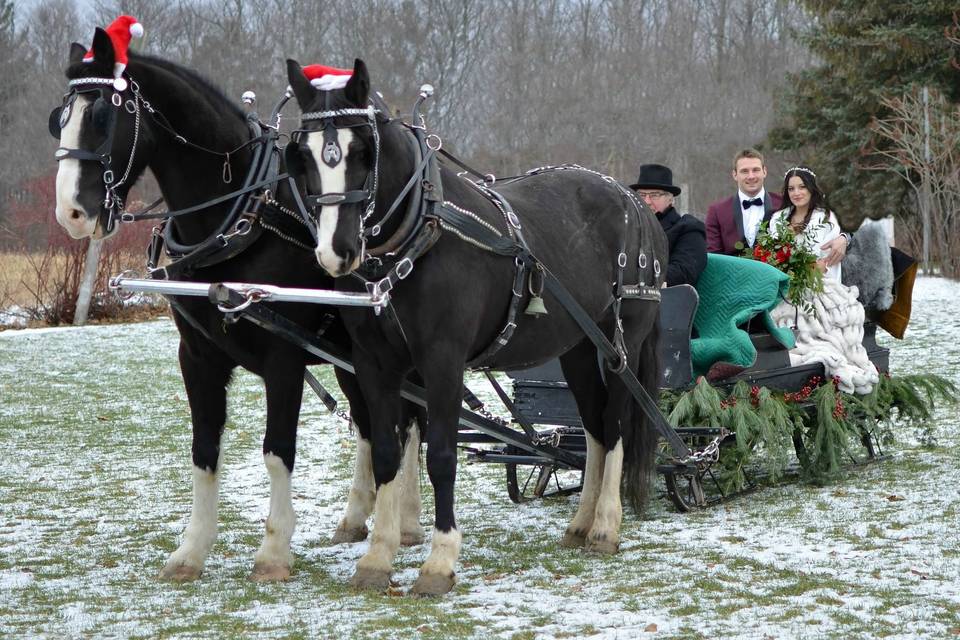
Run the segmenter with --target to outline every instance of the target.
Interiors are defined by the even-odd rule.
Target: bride
[[[849,245],[849,235],[842,233],[836,216],[828,207],[824,193],[817,184],[815,172],[804,166],[796,166],[785,173],[783,190],[785,202],[789,200],[790,205],[772,215],[769,227],[771,234],[776,236],[779,229],[785,224],[789,225],[796,235],[798,241],[802,241],[809,251],[821,257],[817,262],[817,268],[824,272],[825,278],[840,281],[841,277],[841,266],[839,261],[833,263],[829,259],[829,248],[824,245],[832,245],[831,241],[843,235]]]
[[[804,313],[784,300],[771,314],[777,326],[794,326],[798,344],[789,352],[792,365],[822,362],[828,377],[837,377],[840,390],[850,393],[867,394],[880,378],[862,345],[864,309],[857,299],[858,291],[841,284],[841,264],[828,245],[842,244],[845,249],[850,239],[847,234],[842,233],[836,216],[829,208],[824,194],[817,184],[814,172],[807,167],[798,166],[788,170],[784,178],[784,202],[789,199],[790,205],[774,214],[769,225],[770,233],[775,236],[787,224],[809,251],[820,257],[815,266],[824,273],[823,291],[811,296],[811,313]]]

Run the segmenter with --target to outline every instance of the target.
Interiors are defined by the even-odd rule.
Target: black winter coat
[[[666,282],[668,286],[684,284],[695,285],[706,264],[706,236],[704,223],[692,215],[680,215],[672,206],[656,216],[667,237],[669,245],[669,259]]]

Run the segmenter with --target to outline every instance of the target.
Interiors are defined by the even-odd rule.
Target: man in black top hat
[[[707,262],[706,251],[706,236],[704,223],[693,216],[679,214],[674,207],[674,197],[681,193],[681,189],[673,184],[671,168],[657,164],[645,164],[640,167],[640,174],[637,183],[630,185],[653,211],[666,234],[669,244],[669,259],[666,277],[667,286],[684,284],[695,285]]]

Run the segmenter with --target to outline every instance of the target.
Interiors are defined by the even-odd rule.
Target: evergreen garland
[[[731,388],[713,387],[702,376],[688,391],[661,394],[661,409],[674,427],[692,426],[728,429],[733,434],[724,441],[718,465],[721,487],[725,491],[741,489],[747,483],[747,468],[759,468],[773,480],[778,479],[797,456],[804,480],[820,484],[835,478],[841,473],[844,463],[856,460],[866,436],[884,443],[892,442],[895,424],[919,429],[925,442],[930,442],[932,412],[938,401],[957,403],[958,389],[953,383],[935,374],[913,375],[894,378],[885,373],[870,394],[859,396],[840,392],[835,381],[814,377],[798,392],[782,392],[738,382]],[[706,445],[711,439],[702,437],[692,444],[698,447]]]

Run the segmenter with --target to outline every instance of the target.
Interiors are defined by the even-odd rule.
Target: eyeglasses
[[[646,200],[661,199],[671,195],[669,193],[661,191],[636,191],[637,195],[642,199]]]

